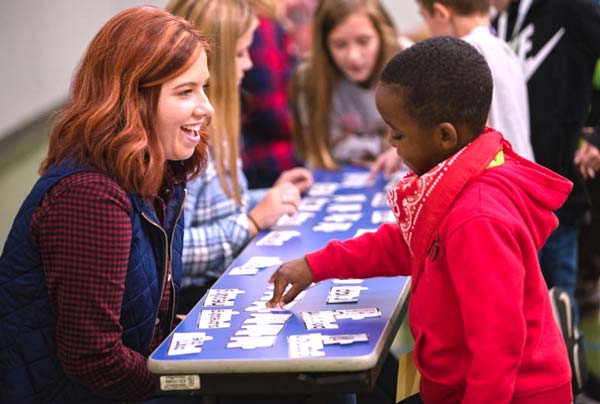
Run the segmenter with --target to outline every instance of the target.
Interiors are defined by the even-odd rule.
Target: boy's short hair
[[[476,135],[482,133],[488,118],[491,103],[493,84],[490,70],[483,56],[471,45],[460,39],[442,36],[433,38],[420,42],[397,54],[385,65],[380,77],[380,84],[399,87],[399,95],[403,100],[403,107],[409,116],[416,120],[420,126],[429,128],[443,122],[449,122],[455,125],[464,124]]]
[[[431,13],[433,12],[433,3],[439,3],[450,8],[456,13],[460,15],[488,14],[490,9],[490,0],[416,0]]]

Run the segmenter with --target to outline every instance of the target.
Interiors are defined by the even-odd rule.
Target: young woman
[[[210,86],[208,96],[215,108],[210,130],[210,150],[211,158],[205,172],[188,186],[188,198],[186,204],[184,250],[183,254],[184,272],[182,299],[178,311],[185,314],[190,310],[254,235],[272,225],[284,214],[295,214],[300,200],[300,193],[312,185],[312,175],[302,167],[283,172],[270,190],[248,191],[246,179],[242,171],[239,153],[240,124],[239,86],[244,74],[252,65],[248,52],[257,23],[254,11],[247,0],[172,0],[167,6],[167,10],[192,22],[201,33],[212,40],[215,50],[209,58]]]
[[[144,400],[157,389],[157,380],[146,367],[146,357],[171,331],[182,271],[183,224],[182,217],[186,178],[200,173],[206,161],[206,139],[204,131],[214,111],[204,92],[209,76],[207,64],[207,44],[188,22],[156,8],[142,7],[126,10],[112,18],[92,40],[74,77],[70,98],[50,136],[48,154],[40,169],[41,176],[19,211],[0,257],[0,374],[0,402],[15,403],[62,402],[95,403]]]
[[[386,125],[375,108],[374,83],[385,62],[400,49],[398,38],[392,21],[378,0],[331,0],[319,2],[314,19],[312,52],[309,61],[296,70],[292,84],[291,99],[293,110],[293,133],[295,145],[299,153],[311,167],[333,169],[340,163],[365,165],[375,161],[387,148]]]

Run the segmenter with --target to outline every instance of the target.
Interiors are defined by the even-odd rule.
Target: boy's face
[[[417,121],[408,115],[404,108],[404,101],[402,93],[398,87],[379,83],[376,90],[376,105],[379,112],[391,129],[389,140],[391,146],[395,148],[405,164],[416,174],[420,176],[428,171],[440,162],[450,156],[437,140],[437,134],[435,128],[427,129],[419,125]]]

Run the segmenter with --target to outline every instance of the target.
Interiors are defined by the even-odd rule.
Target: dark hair
[[[433,7],[434,3],[439,3],[450,8],[456,13],[460,15],[485,14],[489,13],[490,4],[490,0],[416,0],[431,13],[433,13]]]
[[[475,134],[481,133],[485,126],[490,108],[493,88],[491,72],[483,56],[473,47],[462,40],[450,37],[436,37],[418,43],[394,56],[385,66],[380,77],[380,83],[384,85],[398,86],[404,102],[404,110],[422,126],[429,128],[443,122],[466,125]]]

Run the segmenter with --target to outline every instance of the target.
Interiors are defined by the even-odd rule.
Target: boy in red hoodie
[[[284,264],[270,279],[276,285],[270,306],[287,303],[314,281],[330,278],[363,278],[381,276],[412,275],[409,313],[410,327],[415,340],[414,357],[421,374],[420,399],[426,403],[483,403],[564,404],[572,402],[569,364],[563,339],[553,317],[547,289],[539,267],[537,252],[558,223],[552,212],[562,205],[572,186],[570,182],[545,168],[518,156],[498,131],[485,127],[492,95],[492,78],[485,60],[474,48],[459,39],[440,37],[421,42],[394,56],[383,69],[376,93],[377,108],[391,128],[390,142],[411,171],[387,195],[398,224],[385,224],[375,232],[344,241],[331,241],[325,248]],[[284,295],[288,283],[293,287]]]

